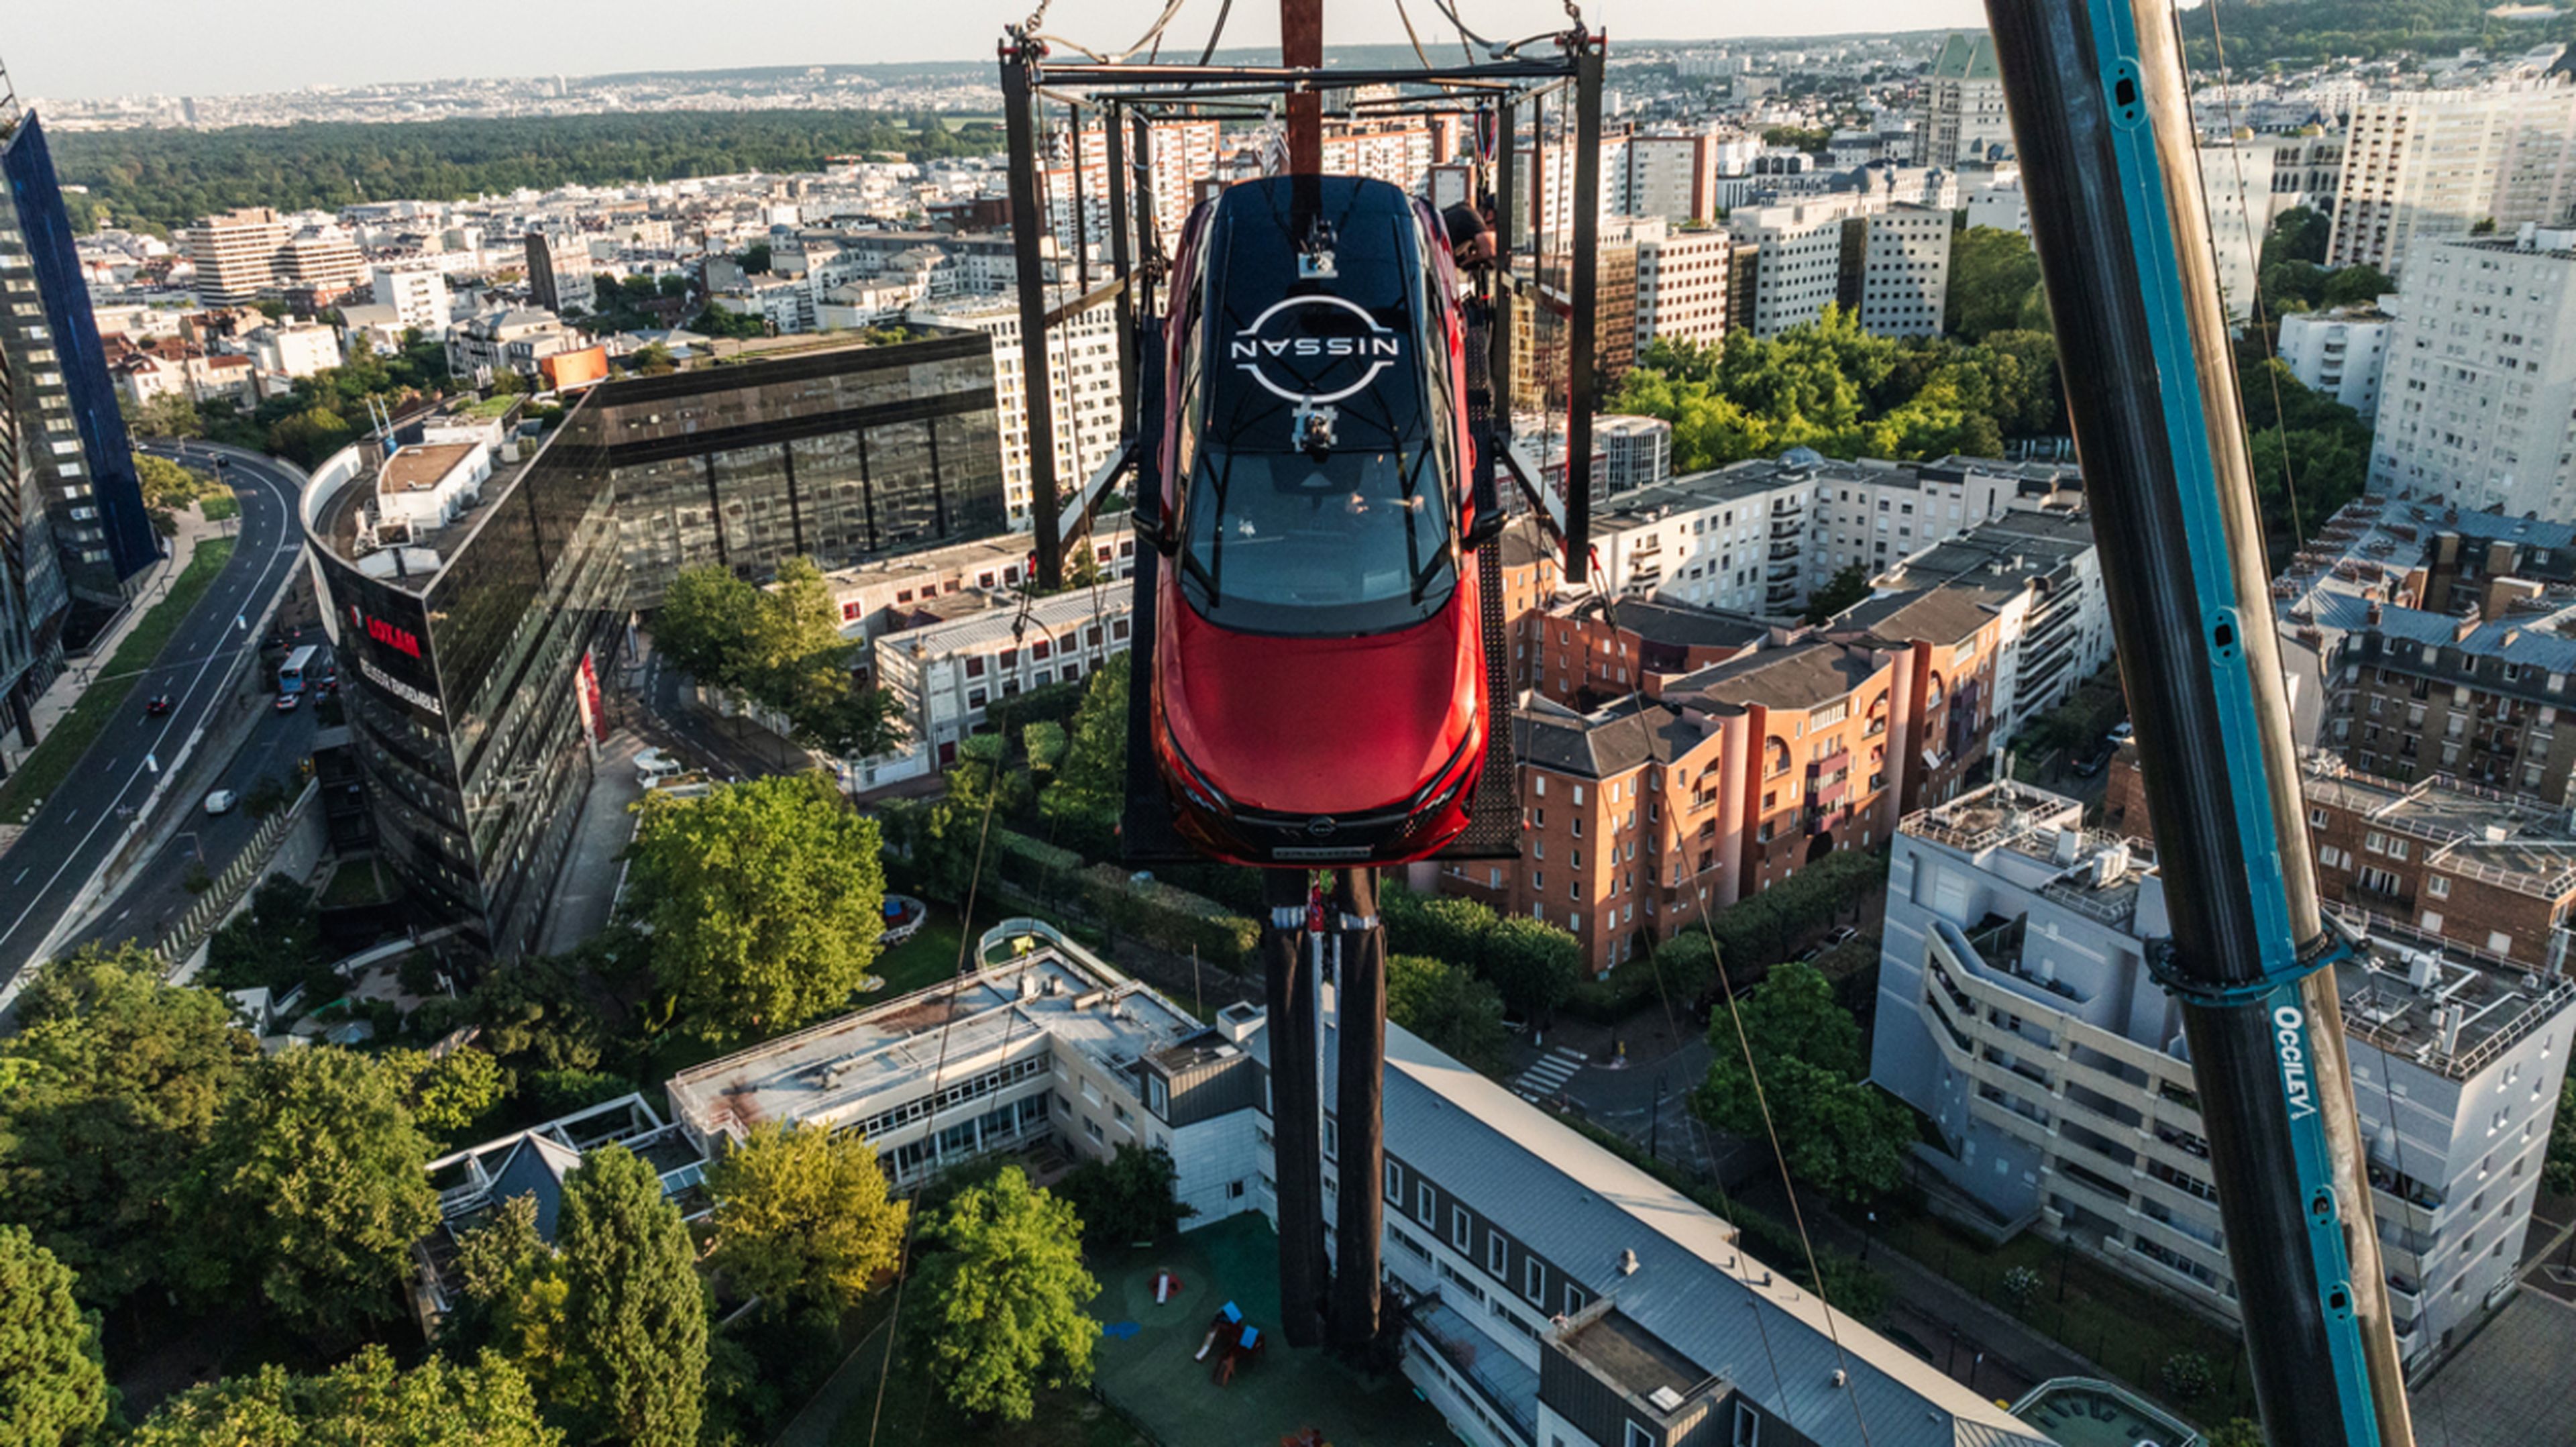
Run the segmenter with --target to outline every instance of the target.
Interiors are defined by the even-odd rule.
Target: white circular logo
[[[1350,300],[1325,294],[1286,298],[1270,306],[1229,340],[1228,360],[1271,393],[1287,401],[1313,406],[1340,401],[1367,388],[1400,356],[1401,334],[1380,324],[1368,311]],[[1340,308],[1358,321],[1358,330],[1330,311],[1315,317],[1308,308]]]

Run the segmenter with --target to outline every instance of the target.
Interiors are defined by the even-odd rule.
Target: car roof
[[[1426,430],[1425,359],[1420,355],[1425,266],[1423,235],[1412,198],[1392,183],[1357,177],[1271,177],[1230,186],[1213,202],[1197,254],[1206,292],[1207,441],[1216,448],[1283,453],[1295,449],[1294,417],[1301,404],[1336,407],[1348,446],[1419,437]],[[1300,265],[1304,255],[1329,251],[1329,272]]]

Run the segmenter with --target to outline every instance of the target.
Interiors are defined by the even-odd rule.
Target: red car
[[[1462,832],[1484,753],[1484,649],[1472,548],[1501,524],[1498,510],[1475,508],[1456,274],[1439,217],[1391,183],[1331,177],[1248,181],[1201,205],[1186,226],[1172,276],[1162,445],[1147,527],[1169,562],[1160,570],[1153,676],[1154,757],[1175,802],[1177,831],[1196,848],[1231,863],[1275,867],[1399,863],[1432,855]]]

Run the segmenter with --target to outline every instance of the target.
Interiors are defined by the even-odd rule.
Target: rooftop
[[[2452,1079],[2467,1079],[2531,1031],[2576,1003],[2576,984],[2561,974],[2534,974],[2519,964],[2445,942],[2410,923],[2330,906],[2354,952],[2336,969],[2347,1035]],[[1907,818],[1900,833],[1954,848],[1999,877],[2142,940],[2164,933],[2162,884],[2151,852],[2139,842],[2082,827],[2080,802],[2007,780]]]
[[[2454,874],[2468,874],[2524,893],[2554,897],[2576,893],[2576,822],[2564,811],[2438,774],[2408,784],[2360,772],[2333,755],[2315,754],[2306,759],[2305,795],[2311,802],[2348,810],[2381,827],[2432,842],[2426,861]]]
[[[378,474],[377,490],[381,493],[432,490],[475,452],[477,445],[468,443],[426,445],[403,448],[383,464]]]
[[[674,1115],[703,1135],[740,1134],[765,1121],[839,1127],[864,1122],[887,1104],[918,1097],[948,1074],[987,1067],[1017,1044],[1043,1051],[1048,1043],[1084,1052],[1111,1073],[1129,1071],[1144,1059],[1204,1033],[1204,1026],[1147,986],[1124,978],[1037,921],[1016,919],[986,937],[982,967],[970,974],[686,1070],[667,1084]]]
[[[1849,695],[1881,669],[1866,649],[1814,637],[1729,660],[1665,684],[1664,697],[1739,706],[1757,704],[1774,709],[1810,709]]]

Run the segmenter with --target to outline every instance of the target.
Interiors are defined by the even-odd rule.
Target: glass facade
[[[444,564],[434,575],[381,579],[337,553],[326,557],[343,655],[355,663],[343,694],[382,855],[433,916],[472,923],[496,957],[510,958],[531,948],[594,766],[581,700],[583,659],[602,669],[623,617],[624,572],[610,511],[613,497],[594,412],[577,407],[522,475],[485,503],[464,531],[439,543]]]
[[[853,347],[771,361],[605,384],[590,393],[617,493],[616,524],[634,606],[653,607],[678,570],[714,564],[763,581],[790,557],[806,556],[831,569],[898,551],[998,533],[1006,522],[990,339],[970,332],[878,347]]]

